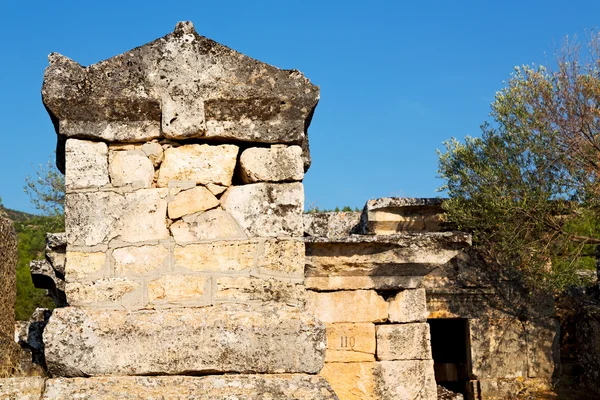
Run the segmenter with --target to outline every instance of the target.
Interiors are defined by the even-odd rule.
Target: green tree
[[[466,137],[463,143],[453,138],[445,142],[446,152],[440,153],[438,173],[447,182],[440,190],[446,190],[450,198],[444,205],[448,222],[457,228],[473,232],[475,244],[490,266],[522,278],[530,289],[555,290],[582,283],[580,269],[593,269],[593,247],[600,242],[600,66],[599,47],[600,34],[591,36],[585,52],[580,51],[579,44],[567,41],[557,55],[555,69],[532,66],[517,67],[504,88],[498,92],[491,106],[493,122],[483,124],[480,138]]]
[[[26,178],[26,184],[23,191],[30,197],[31,204],[44,215],[61,217],[64,212],[65,186],[64,175],[57,169],[53,160],[49,160],[45,166],[39,164],[39,168],[36,172],[35,177],[30,176]]]

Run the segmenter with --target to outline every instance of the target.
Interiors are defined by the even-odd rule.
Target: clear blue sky
[[[101,1],[38,1],[4,2],[2,9],[0,29],[3,42],[0,69],[0,105],[2,112],[2,139],[0,196],[8,208],[33,211],[23,191],[24,179],[51,156],[55,145],[55,133],[41,102],[40,87],[49,52],[57,51],[84,65],[89,65],[143,44],[171,32],[178,20],[192,20],[199,33],[257,59],[285,69],[297,68],[321,88],[321,99],[309,130],[313,164],[305,179],[306,204],[327,208],[346,205],[361,207],[368,198],[391,196],[434,197],[441,181],[436,178],[437,160],[436,151],[447,138],[479,135],[479,125],[488,117],[489,105],[515,65],[550,61],[555,47],[565,35],[577,34],[583,39],[586,30],[600,25],[600,1],[325,1],[154,1],[105,0]]]

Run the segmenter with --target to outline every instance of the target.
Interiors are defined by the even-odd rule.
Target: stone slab
[[[395,234],[399,232],[414,231],[426,231],[433,232],[440,231],[442,222],[442,215],[443,211],[442,207],[443,199],[437,198],[381,198],[367,201],[362,213],[360,231],[364,234],[386,235]]]
[[[259,277],[245,276],[224,276],[215,278],[216,282],[216,288],[214,298],[215,301],[220,301],[243,302],[243,303],[260,301],[264,302],[269,301],[274,301],[296,306],[304,306],[306,297],[306,291],[303,284],[296,282],[291,282],[274,278],[270,278],[264,279]]]
[[[169,377],[105,377],[83,378],[63,378],[51,379],[47,381],[44,400],[65,400],[69,399],[88,400],[109,400],[118,399],[129,400],[154,399],[187,400],[191,399],[212,400],[238,399],[251,400],[279,399],[294,400],[334,400],[338,399],[325,379],[319,376],[297,374],[273,375],[225,375],[198,377],[175,376]]]
[[[306,236],[337,239],[349,236],[356,228],[360,222],[361,212],[310,212],[304,214],[304,231]]]
[[[393,298],[389,299],[389,318],[390,322],[398,323],[419,322],[425,322],[428,315],[425,289],[420,288],[418,289],[414,289],[404,290],[396,294]]]
[[[316,373],[322,368],[325,352],[325,329],[322,323],[309,314],[297,308],[276,304],[221,304],[215,306],[200,308],[149,310],[130,312],[115,310],[94,310],[69,307],[55,310],[44,331],[47,365],[52,375],[68,377],[108,375],[153,375],[198,374],[236,372],[243,373]]]
[[[40,400],[44,390],[46,378],[40,377],[23,377],[19,378],[0,378],[0,399],[7,400]]]
[[[100,187],[109,184],[108,159],[108,146],[104,143],[84,140],[70,139],[67,141],[65,150],[66,154],[65,187],[67,191],[71,190],[95,187]]]
[[[411,289],[417,288],[421,283],[424,277],[400,276],[333,276],[331,277],[306,277],[305,284],[307,288],[316,291],[352,290],[367,289],[388,290]]]
[[[274,145],[269,148],[249,148],[243,151],[240,157],[240,178],[245,183],[268,182],[297,181],[301,181],[304,176],[304,169],[302,157],[302,148],[299,146],[292,146]]]
[[[202,186],[197,186],[197,187],[187,190],[182,191],[175,195],[174,199],[168,204],[168,216],[172,219],[176,219],[186,215],[192,214],[211,209],[217,207],[219,204],[219,200],[206,188]]]
[[[170,226],[170,230],[177,244],[182,244],[200,241],[212,240],[241,239],[247,238],[247,236],[230,215],[221,209],[214,209],[185,216],[180,220],[176,221]]]
[[[390,361],[397,360],[432,360],[430,332],[428,323],[412,323],[410,324],[401,324],[377,325],[377,359]]]
[[[16,299],[16,266],[18,258],[17,245],[17,235],[11,220],[2,216],[0,210],[0,278],[2,285],[0,288],[0,335],[13,337],[15,320],[14,315],[14,310]]]
[[[326,323],[349,322],[382,322],[387,320],[388,316],[388,305],[382,296],[371,290],[359,290],[355,291],[323,292],[308,291],[306,310],[313,313],[317,318]]]
[[[132,150],[128,151],[113,151],[109,152],[109,173],[112,185],[118,187],[130,185],[134,188],[150,188],[153,182],[155,172],[153,163],[150,160],[141,150]],[[67,166],[69,161],[67,156]]]
[[[327,348],[325,362],[364,362],[375,361],[376,342],[375,335],[375,325],[372,323],[336,323],[334,324],[326,324],[327,342]]]
[[[339,398],[343,400],[430,400],[437,399],[437,390],[434,375],[432,360],[418,360],[416,361],[391,361],[355,363],[326,363],[320,375],[325,377]]]

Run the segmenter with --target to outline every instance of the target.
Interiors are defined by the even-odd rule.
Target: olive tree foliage
[[[567,40],[556,56],[556,67],[552,69],[541,66],[517,66],[503,89],[497,93],[491,107],[492,122],[483,124],[480,138],[467,137],[462,142],[453,138],[445,142],[445,152],[439,154],[439,176],[447,182],[439,189],[448,191],[449,199],[444,205],[448,222],[457,228],[472,232],[475,244],[490,266],[508,275],[519,276],[531,290],[561,290],[571,285],[584,283],[582,270],[594,268],[593,250],[600,240],[600,36],[594,33],[585,48]]]
[[[26,178],[26,184],[24,188],[25,193],[30,197],[31,202],[35,208],[42,212],[43,215],[59,217],[62,218],[64,213],[65,185],[64,175],[56,168],[55,164],[51,159],[45,166],[40,165],[34,176],[30,176]]]

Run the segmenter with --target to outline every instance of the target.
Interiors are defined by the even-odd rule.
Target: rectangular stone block
[[[273,145],[269,148],[249,148],[243,151],[240,157],[240,178],[244,183],[267,182],[296,181],[301,181],[304,176],[304,167],[302,157],[302,148],[298,146]]]
[[[410,324],[403,324],[381,325],[377,325],[377,359],[390,361],[397,360],[432,360],[430,331],[428,323],[412,323]]]
[[[258,248],[258,243],[254,241],[220,241],[215,242],[191,244],[184,246],[176,246],[174,252],[174,258],[175,268],[181,268],[194,271],[212,271],[237,272],[251,269],[255,264],[255,259]]]
[[[527,338],[528,370],[528,378],[539,378],[551,380],[556,370],[560,364],[560,334],[560,326],[558,321],[553,318],[548,318],[544,319],[533,319],[525,322],[525,326]]]
[[[304,277],[304,265],[305,247],[304,242],[297,240],[266,239],[264,243],[264,250],[259,260],[259,273],[268,274],[283,275],[303,279]]]
[[[40,400],[44,390],[46,378],[40,377],[22,377],[18,378],[0,378],[0,399],[7,400]]]
[[[122,277],[135,276],[143,276],[154,273],[158,271],[169,269],[169,257],[170,251],[166,247],[159,245],[145,245],[137,247],[126,247],[118,248],[112,251],[112,257],[114,260],[114,268],[116,276]]]
[[[371,289],[385,290],[404,289],[413,289],[420,285],[424,277],[400,276],[334,276],[330,277],[306,277],[305,282],[306,288],[318,291],[350,290]]]
[[[202,303],[207,304],[210,300],[210,279],[206,277],[195,275],[176,275],[168,274],[156,279],[150,280],[147,285],[148,300],[152,303],[167,303],[171,304],[194,303]]]
[[[337,400],[336,396],[324,378],[318,376],[299,374],[275,374],[271,375],[218,375],[198,377],[181,376],[68,378],[61,378],[51,379],[47,381],[44,400],[68,399],[89,400],[109,400],[120,399],[124,400],[157,399],[191,399],[214,400],[234,399],[253,400],[276,399],[304,399]]]
[[[372,323],[337,323],[335,324],[326,324],[327,342],[327,348],[325,362],[356,362],[375,361],[376,340],[375,337],[375,325]]]
[[[65,154],[66,161],[65,168],[65,186],[67,191],[86,188],[99,187],[109,184],[108,163],[108,148],[105,143],[74,139],[69,139],[66,141]]]
[[[316,292],[308,291],[307,310],[312,313],[320,320],[326,323],[349,322],[382,322],[387,320],[388,314],[388,304],[381,296],[374,291],[368,290],[359,290],[355,291],[323,292]]]
[[[166,216],[168,189],[142,189],[131,193],[121,194],[112,192],[74,193],[66,194],[65,217],[65,223],[68,245],[85,246],[91,246],[108,243],[112,240],[118,240],[131,243],[145,241],[165,239],[169,237],[169,232],[166,225]]]
[[[441,227],[443,209],[442,206],[443,199],[435,198],[382,198],[369,200],[364,207],[361,219],[361,227],[364,234],[386,235],[393,234],[404,231],[439,231]]]
[[[415,360],[411,361],[391,361],[352,363],[326,363],[320,374],[327,380],[339,398],[345,400],[396,400],[400,399],[415,400],[428,400],[437,399],[437,389],[434,374],[432,360]]]
[[[261,304],[223,304],[207,307],[143,310],[131,312],[119,310],[96,310],[73,307],[59,308],[54,311],[44,331],[45,354],[48,367],[52,374],[66,377],[112,375],[164,375],[222,373],[307,373],[314,374],[321,370],[325,353],[325,327],[311,315],[297,308],[274,303]]]
[[[65,277],[67,282],[75,282],[81,280],[90,280],[97,279],[109,276],[108,263],[105,252],[90,252],[68,251],[66,257]]]
[[[422,322],[426,321],[428,314],[427,310],[426,295],[425,289],[421,288],[401,291],[388,301],[389,305],[389,318],[390,322],[399,323],[418,322]]]
[[[179,244],[211,240],[227,240],[246,239],[247,236],[228,213],[219,208],[184,216],[181,220],[177,220],[170,226],[170,230],[176,243]]]
[[[139,282],[125,278],[106,278],[93,281],[81,282],[67,282],[65,290],[67,300],[70,306],[88,306],[112,308],[118,308],[133,309],[143,307],[143,293],[141,284]]]
[[[214,297],[215,301],[221,302],[225,301],[238,302],[261,301],[273,301],[280,302],[291,305],[304,306],[306,299],[306,292],[303,284],[286,281],[273,278],[262,279],[257,277],[239,276],[235,277],[231,276],[225,276],[221,277],[215,277],[216,283],[216,292]]]

